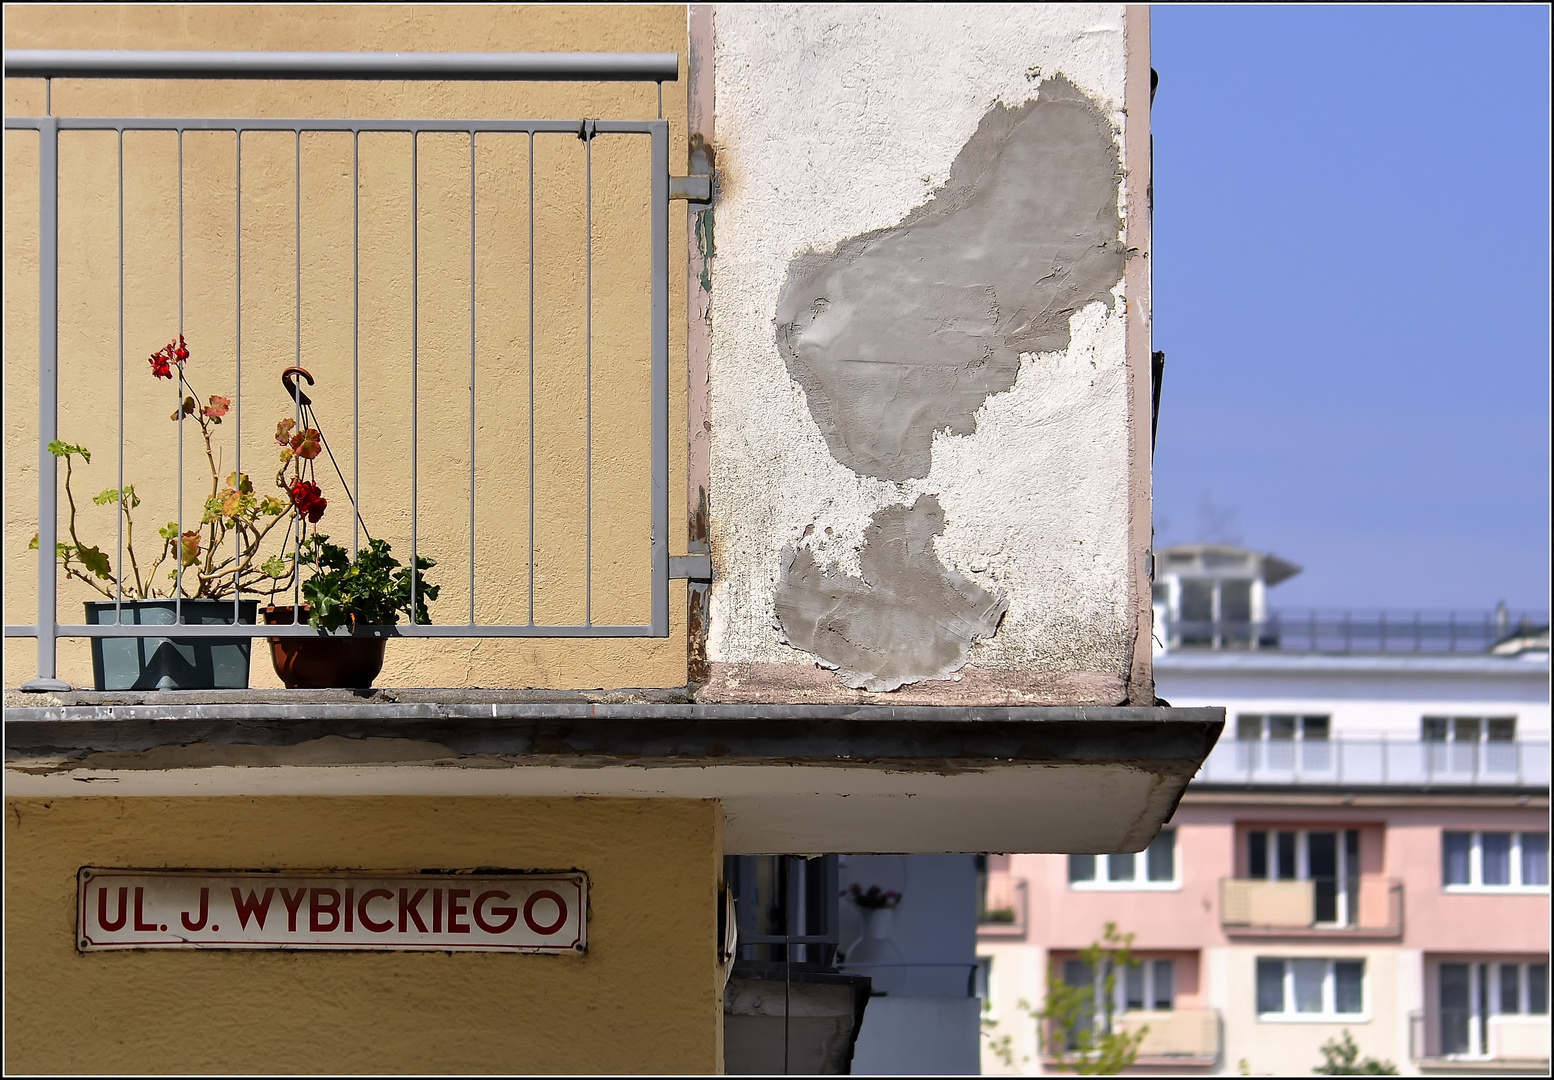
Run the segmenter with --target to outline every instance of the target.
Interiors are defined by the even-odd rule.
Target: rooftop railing
[[[1409,611],[1285,609],[1271,613],[1266,620],[1256,621],[1166,619],[1158,632],[1166,648],[1242,650],[1275,650],[1286,653],[1354,654],[1488,654],[1499,644],[1548,634],[1548,612],[1458,611]]]
[[[199,415],[187,412],[181,362],[169,396],[176,423],[138,424],[147,393],[126,383],[125,366],[198,321],[208,332],[189,348],[209,364],[217,336],[233,351],[197,381],[234,387],[226,418],[239,478],[268,442],[266,425],[281,408],[304,430],[310,404],[293,379],[280,399],[272,383],[286,365],[333,369],[325,431],[331,502],[350,515],[353,552],[371,520],[415,560],[428,552],[428,517],[436,517],[445,596],[420,620],[413,578],[409,624],[355,627],[361,635],[422,637],[666,637],[671,576],[700,576],[702,559],[669,556],[669,200],[707,197],[701,187],[669,174],[669,123],[662,118],[662,82],[677,79],[676,54],[179,53],[6,51],[5,76],[45,80],[45,116],[6,117],[6,132],[37,132],[37,620],[4,626],[6,637],[37,637],[37,677],[23,688],[56,691],[56,638],[158,638],[169,630],[126,617],[124,517],[115,514],[99,555],[116,575],[100,625],[60,616],[58,542],[76,518],[61,519],[58,446],[94,441],[113,492],[124,494],[147,461],[167,470],[169,536],[198,534],[209,495],[184,475],[186,451],[204,467]],[[659,84],[658,119],[412,119],[53,116],[52,78],[645,81]],[[244,625],[240,568],[258,564],[240,529],[228,581],[175,553],[171,584],[159,583],[181,623],[201,568],[231,611],[231,622],[179,626],[177,638],[317,636],[310,625]],[[132,231],[151,219],[167,245],[151,263],[134,248],[126,274],[126,169]],[[149,282],[162,267],[176,268],[176,324],[170,316],[171,283]],[[403,351],[385,346],[384,324],[405,325]],[[60,394],[61,374],[84,359],[101,373],[69,372],[71,391]],[[207,309],[216,282],[229,282],[219,315]],[[404,295],[402,307],[366,306],[368,284],[376,300]],[[84,347],[82,325],[96,319],[101,340]],[[62,242],[70,246],[71,277],[61,280]],[[288,599],[298,604],[294,543]],[[117,387],[91,384],[116,369]],[[320,332],[318,309],[335,313]],[[595,200],[602,181],[612,201]]]
[[[1528,739],[1504,742],[1457,743],[1399,739],[1247,740],[1223,738],[1210,753],[1196,779],[1197,783],[1251,785],[1322,785],[1481,787],[1548,787],[1550,782],[1550,740]]]

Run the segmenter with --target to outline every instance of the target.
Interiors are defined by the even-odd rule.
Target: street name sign
[[[82,868],[78,874],[77,948],[82,951],[137,949],[268,949],[494,951],[529,953],[585,953],[588,879],[584,873],[383,874],[367,872],[261,872]]]

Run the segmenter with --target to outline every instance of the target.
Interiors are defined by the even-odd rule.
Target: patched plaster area
[[[948,678],[966,662],[975,639],[992,637],[1008,606],[1005,598],[974,583],[939,561],[931,543],[945,528],[944,513],[936,496],[923,494],[911,507],[891,506],[877,512],[865,533],[858,575],[824,570],[809,549],[795,549],[784,559],[774,609],[787,642],[819,656],[837,668],[849,688],[890,692],[911,681]]]
[[[1032,6],[1017,8],[834,8],[820,26],[797,9],[720,7],[716,13],[720,247],[713,273],[712,440],[714,585],[708,651],[713,664],[824,664],[868,688],[946,676],[963,664],[1032,677],[1077,672],[1126,672],[1132,640],[1126,610],[1128,433],[1119,229],[1123,46],[1121,8]],[[1047,236],[1023,235],[1006,218],[1032,214],[1027,191],[1006,178],[1033,169],[1060,173],[1028,190],[1086,173],[1113,177],[1086,212],[1050,204]],[[955,630],[900,622],[922,599],[890,607],[901,583],[939,601]],[[933,266],[914,276],[911,264],[949,249],[982,264],[979,275]],[[906,577],[877,544],[892,531],[913,554]],[[1054,138],[1084,146],[1041,159],[1041,144]],[[903,652],[898,664],[865,659],[870,649]]]
[[[984,400],[1013,387],[1022,353],[1068,349],[1071,316],[1092,302],[1109,305],[1124,268],[1117,194],[1121,171],[1115,133],[1097,106],[1061,75],[1043,82],[1036,98],[1013,108],[995,102],[955,158],[948,182],[898,224],[846,240],[828,252],[802,252],[791,265],[776,307],[776,340],[790,375],[804,388],[809,408],[835,458],[856,472],[892,481],[928,476],[933,433],[970,434]]]

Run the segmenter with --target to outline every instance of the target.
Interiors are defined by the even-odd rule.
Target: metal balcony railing
[[[436,552],[445,570],[467,560],[467,596],[437,606],[437,626],[411,617],[410,625],[357,627],[355,633],[412,637],[667,637],[672,569],[688,577],[700,568],[695,556],[673,560],[668,545],[668,204],[671,198],[706,198],[684,178],[670,178],[668,122],[662,119],[662,83],[678,78],[676,54],[348,54],[348,53],[5,52],[5,75],[45,80],[45,116],[6,117],[6,131],[35,131],[38,137],[38,451],[37,621],[28,625],[5,625],[7,637],[37,637],[37,678],[26,689],[66,689],[54,676],[57,637],[147,637],[168,635],[167,627],[137,624],[121,617],[124,589],[109,597],[115,606],[101,626],[61,618],[57,608],[59,566],[55,557],[61,515],[57,461],[49,446],[59,438],[61,303],[81,300],[60,295],[60,224],[62,183],[74,199],[110,207],[118,200],[118,391],[109,390],[97,416],[97,429],[117,442],[117,490],[125,490],[125,353],[138,363],[143,342],[124,335],[126,303],[138,304],[136,277],[125,275],[125,146],[154,136],[176,154],[176,193],[159,191],[160,206],[177,206],[178,327],[185,331],[186,263],[195,236],[185,237],[185,143],[199,140],[207,157],[212,133],[224,133],[233,158],[221,166],[236,189],[226,196],[237,219],[218,228],[230,247],[230,272],[236,289],[236,388],[226,421],[234,429],[238,475],[245,475],[243,431],[255,432],[248,401],[258,375],[244,354],[245,275],[254,273],[255,244],[244,231],[245,199],[277,198],[274,189],[245,196],[244,148],[263,141],[290,138],[291,177],[296,190],[289,240],[295,247],[294,264],[258,268],[273,278],[289,270],[295,295],[288,326],[274,320],[260,328],[273,339],[295,337],[295,363],[302,366],[314,350],[303,347],[305,166],[323,139],[349,162],[351,193],[351,329],[333,336],[351,342],[349,395],[342,391],[332,412],[336,440],[348,432],[351,480],[329,452],[353,518],[353,551],[365,526],[357,503],[364,481],[374,487],[373,515],[402,523],[412,565],[424,553],[427,487],[453,493],[467,487],[468,548],[451,558],[446,548]],[[181,118],[52,116],[52,78],[644,81],[658,84],[659,118],[650,120]],[[543,279],[558,274],[545,260],[556,253],[539,251],[537,264],[534,222],[537,190],[541,202],[558,198],[546,183],[536,183],[535,146],[570,148],[565,180],[580,172],[578,188],[564,196],[580,204],[581,234],[567,245],[577,267],[565,270],[580,285],[581,306],[561,311],[572,329],[561,332],[579,356],[581,370],[566,375],[579,383],[577,457],[562,470],[535,453],[536,418],[553,406],[536,384],[536,368],[558,363],[535,341],[536,273]],[[419,162],[423,141],[459,139],[458,153],[467,145],[467,236],[444,221],[438,244],[452,252],[462,243],[468,278],[466,359],[454,392],[428,391],[421,292],[428,237],[418,199],[428,188]],[[364,477],[358,447],[362,444],[361,386],[385,379],[362,349],[361,289],[365,273],[408,278],[408,400],[401,403],[408,422],[398,447],[409,459],[407,491],[370,474]],[[476,339],[485,301],[477,305],[477,248],[493,243],[477,235],[476,205],[495,194],[477,191],[477,177],[494,175],[477,168],[476,147],[508,139],[515,155],[528,157],[527,178],[501,175],[518,193],[511,212],[527,216],[528,236],[503,252],[516,269],[528,266],[496,283],[480,282],[488,291],[494,283],[504,312],[527,309],[528,340],[489,343]],[[626,267],[596,281],[595,141],[618,137],[646,141],[647,152],[623,151],[631,162],[646,162],[626,185],[646,211],[645,251],[630,250]],[[362,258],[361,151],[368,137],[380,148],[387,136],[403,139],[409,235],[395,240],[410,250],[404,266],[364,265]],[[550,544],[577,553],[570,588],[582,594],[574,618],[536,608],[536,565],[547,579],[547,567],[536,553],[537,480],[569,505],[568,514],[578,520],[569,544]],[[630,344],[613,343],[615,353],[628,352],[631,384],[645,383],[646,392],[602,416],[596,410],[601,375],[617,380],[621,366],[601,372],[597,362],[595,317],[606,305],[618,305],[625,285],[648,294]],[[421,450],[429,437],[446,438],[446,432],[417,430],[429,397],[455,417],[467,396],[467,443],[455,453],[467,456],[466,476],[422,475]],[[180,534],[200,519],[200,509],[185,505],[184,452],[190,423],[179,411],[185,390],[176,379],[172,396],[177,422],[165,434],[136,430],[131,414],[130,443],[142,448],[159,440],[163,460],[176,455],[176,528]],[[61,175],[61,142],[86,132],[117,141],[118,175]],[[637,556],[615,560],[601,572],[594,556],[601,515],[616,512],[612,499],[632,504],[622,513],[640,524]],[[311,636],[318,632],[305,625],[241,625],[241,594],[229,588],[232,622],[214,625],[179,625],[178,638]],[[477,398],[527,416],[527,447],[510,439],[478,439]],[[494,506],[517,541],[500,561],[477,546],[477,502],[484,516]],[[647,616],[621,621],[619,604],[599,618],[601,584],[636,577],[631,588],[645,600],[627,613]],[[624,459],[644,475],[645,483],[611,480],[606,491],[595,482],[602,461],[613,468]],[[172,594],[178,623],[191,596],[180,559]],[[483,369],[488,350],[505,350],[501,378]],[[125,547],[122,516],[118,518],[117,551],[104,553],[122,571]],[[201,250],[201,266],[227,258],[229,251]],[[499,618],[480,621],[476,595]],[[291,396],[300,421],[306,397]],[[264,369],[263,384],[278,372]]]
[[[1502,642],[1548,633],[1549,619],[1547,611],[1508,612],[1498,611],[1409,611],[1285,609],[1271,613],[1264,621],[1166,619],[1157,631],[1164,646],[1174,649],[1275,650],[1286,653],[1340,654],[1487,654]]]
[[[1500,1068],[1547,1071],[1550,1063],[1551,1028],[1549,1015],[1486,1015],[1469,1009],[1438,1006],[1430,1010],[1410,1012],[1410,1056],[1417,1064],[1442,1069],[1488,1071]]]
[[[1161,1068],[1182,1067],[1200,1068],[1218,1061],[1222,1046],[1222,1022],[1218,1010],[1209,1008],[1185,1008],[1181,1009],[1131,1010],[1113,1014],[1110,1019],[1112,1030],[1132,1034],[1148,1028],[1138,1049],[1134,1065]],[[1056,1022],[1048,1021],[1042,1025],[1042,1056],[1044,1064],[1054,1067],[1065,1066],[1081,1071],[1082,1054],[1065,1047],[1064,1032]]]
[[[1336,881],[1270,880],[1222,878],[1220,893],[1220,916],[1222,929],[1231,936],[1399,938],[1403,932],[1403,884],[1395,879],[1362,879],[1352,885],[1348,895],[1339,897]],[[1337,912],[1335,921],[1319,922],[1318,888],[1324,888],[1331,913]]]
[[[1449,743],[1420,740],[1239,740],[1226,738],[1215,745],[1195,780],[1206,784],[1515,787],[1548,787],[1550,782],[1550,742],[1546,739],[1526,739],[1510,742]]]

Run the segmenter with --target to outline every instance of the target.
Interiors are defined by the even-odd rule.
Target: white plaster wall
[[[970,665],[1042,672],[1095,671],[1127,674],[1132,645],[1126,610],[1128,561],[1128,432],[1122,283],[1112,310],[1094,302],[1071,320],[1072,343],[1065,352],[1024,356],[1014,389],[986,400],[972,436],[936,435],[928,477],[899,483],[860,476],[834,459],[776,348],[773,314],[790,261],[804,250],[825,251],[859,233],[896,224],[947,179],[951,163],[994,102],[1015,106],[1034,97],[1043,79],[1061,73],[1102,106],[1123,141],[1124,13],[1120,5],[767,6],[721,5],[714,13],[718,192],[713,273],[711,387],[712,531],[715,566],[707,655],[714,663],[805,663],[812,659],[781,642],[772,614],[780,554],[806,534],[822,565],[858,572],[858,549],[872,513],[927,492],[938,494],[948,521],[937,550],[946,565],[1008,596],[1010,608],[997,637],[977,644]]]
[[[1480,661],[1476,666],[1499,665],[1501,670],[1453,671],[1448,660],[1431,672],[1422,664],[1412,671],[1399,662],[1399,670],[1364,673],[1340,669],[1253,673],[1242,671],[1179,670],[1167,662],[1156,663],[1157,692],[1174,706],[1216,705],[1227,708],[1226,738],[1233,738],[1238,713],[1266,714],[1271,713],[1330,715],[1335,738],[1419,739],[1422,716],[1516,716],[1518,738],[1549,738],[1550,712],[1547,663],[1520,660]]]

